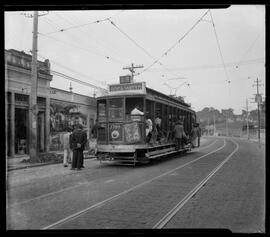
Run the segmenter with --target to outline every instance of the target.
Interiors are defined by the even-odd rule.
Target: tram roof
[[[174,97],[166,95],[153,89],[146,87],[146,93],[138,93],[122,92],[111,94],[104,96],[97,97],[97,99],[102,99],[120,97],[126,97],[124,96],[133,97],[147,97],[150,99],[157,100],[161,100],[164,102],[171,102],[172,104],[176,104],[184,107],[184,109],[194,112],[190,107],[191,107],[190,104],[185,103],[185,102],[178,99]]]

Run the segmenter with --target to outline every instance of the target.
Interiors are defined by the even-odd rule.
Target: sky
[[[50,59],[51,69],[96,86],[107,89],[108,84],[115,84],[119,82],[119,77],[131,73],[123,68],[132,64],[144,66],[135,70],[139,74],[134,77],[135,82],[145,81],[148,87],[166,94],[173,94],[184,97],[185,101],[190,104],[195,111],[199,111],[206,107],[212,107],[218,110],[232,108],[235,114],[240,114],[246,105],[246,99],[249,99],[249,110],[257,108],[253,98],[256,92],[255,81],[257,77],[263,85],[259,89],[265,98],[265,5],[233,5],[225,9],[193,9],[129,10],[121,9],[117,10],[51,11],[39,11],[38,24],[38,60]],[[5,49],[14,49],[30,53],[32,46],[33,12],[29,11],[7,11],[5,15]],[[68,91],[72,82],[73,92],[90,96],[101,95],[102,90],[86,86],[61,77],[54,75],[50,86]]]

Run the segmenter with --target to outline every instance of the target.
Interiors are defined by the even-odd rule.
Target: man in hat
[[[183,123],[181,120],[178,120],[175,125],[173,132],[174,132],[174,136],[176,144],[176,150],[179,150],[181,147],[182,149],[183,139],[187,140],[187,137],[184,130]]]
[[[72,168],[70,169],[74,170],[75,168],[79,171],[82,167],[83,163],[83,151],[85,147],[85,145],[87,141],[87,134],[83,131],[83,127],[81,124],[77,124],[75,129],[73,133],[70,136],[70,146],[73,152]]]

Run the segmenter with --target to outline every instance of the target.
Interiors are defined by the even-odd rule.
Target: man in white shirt
[[[66,132],[63,136],[64,155],[63,162],[64,167],[68,167],[68,163],[72,161],[72,156],[73,154],[71,149],[70,148],[69,143],[70,135],[72,131],[72,128],[68,127]]]

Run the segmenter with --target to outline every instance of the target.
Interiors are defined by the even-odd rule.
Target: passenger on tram
[[[161,141],[160,141],[162,136],[161,125],[162,120],[161,120],[160,116],[157,116],[155,120],[156,134],[157,139],[158,143],[161,143]]]
[[[178,150],[182,148],[184,143],[185,143],[186,140],[187,142],[187,137],[184,130],[183,123],[181,120],[178,120],[175,125],[174,130],[174,135],[176,146],[176,150]]]
[[[152,119],[151,121],[150,116],[147,116],[146,125],[146,142],[149,143],[151,139],[152,135]]]

